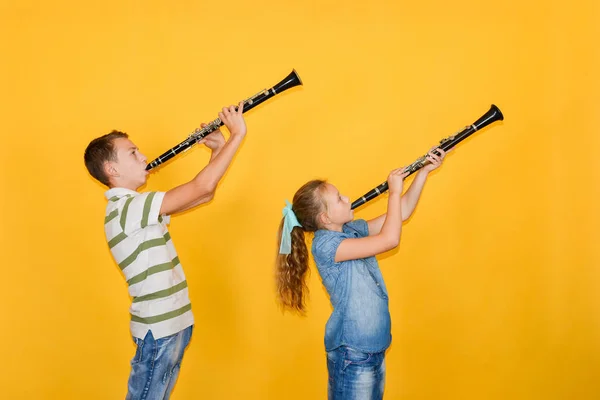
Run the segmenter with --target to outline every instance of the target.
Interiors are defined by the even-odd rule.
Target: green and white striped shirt
[[[194,324],[185,276],[167,227],[171,217],[159,215],[165,192],[151,192],[141,193],[123,188],[111,188],[104,194],[108,200],[105,219],[105,233],[111,253],[124,275],[129,287],[129,293],[132,297],[130,329],[132,336],[143,339],[149,329],[156,339],[174,334]]]

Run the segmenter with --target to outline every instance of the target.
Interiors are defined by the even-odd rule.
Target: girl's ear
[[[318,214],[317,219],[319,222],[321,226],[326,226],[331,223],[331,221],[327,213],[326,212],[322,212]]]

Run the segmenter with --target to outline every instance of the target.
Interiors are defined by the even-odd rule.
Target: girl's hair
[[[276,261],[276,282],[278,299],[283,309],[305,313],[305,300],[308,295],[308,287],[305,281],[308,270],[309,254],[305,239],[305,232],[314,232],[320,228],[318,221],[319,214],[327,209],[322,196],[322,192],[325,187],[326,182],[322,180],[312,180],[303,185],[294,195],[292,209],[302,227],[294,227],[291,234],[291,254],[278,254]],[[278,250],[281,243],[281,233],[283,226],[283,218],[278,230]]]

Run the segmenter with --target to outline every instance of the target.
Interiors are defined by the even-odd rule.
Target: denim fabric
[[[128,391],[126,400],[168,400],[170,396],[178,376],[183,356],[192,336],[193,326],[189,326],[176,334],[155,340],[150,330],[143,339],[132,337],[137,346],[135,355],[131,362],[131,371],[128,383]]]
[[[385,383],[385,352],[373,353],[368,353],[360,352],[345,346],[340,346],[336,350],[327,353],[327,363],[329,376],[328,389],[328,400],[380,400],[383,398]]]
[[[377,261],[375,257],[338,262],[334,261],[337,248],[344,239],[368,236],[368,226],[366,220],[356,220],[343,225],[343,232],[324,230],[317,230],[312,245],[312,253],[323,283],[329,295],[333,310],[325,328],[325,349],[329,352],[343,345],[368,353],[382,352],[388,348],[391,342],[391,320],[389,312],[387,290]]]

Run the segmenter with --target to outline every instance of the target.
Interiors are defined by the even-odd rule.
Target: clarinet
[[[440,149],[447,151],[477,131],[494,122],[503,120],[503,114],[496,105],[492,104],[490,109],[476,121],[471,125],[466,127],[459,132],[440,141]],[[363,195],[352,203],[351,208],[352,210],[375,198],[388,190],[388,182],[386,181]],[[405,168],[403,172],[408,172],[407,177],[411,175],[428,164],[427,155],[424,155]],[[434,154],[441,155],[436,150]]]
[[[208,124],[203,128],[197,128],[184,140],[174,147],[164,153],[155,159],[146,166],[146,170],[148,171],[167,161],[180,153],[186,151],[206,136],[219,128],[223,123],[219,117]],[[257,106],[265,101],[286,90],[295,86],[302,85],[302,81],[296,71],[292,70],[290,74],[270,89],[266,89],[243,101],[243,113],[244,113]],[[236,112],[239,107],[236,107]]]

